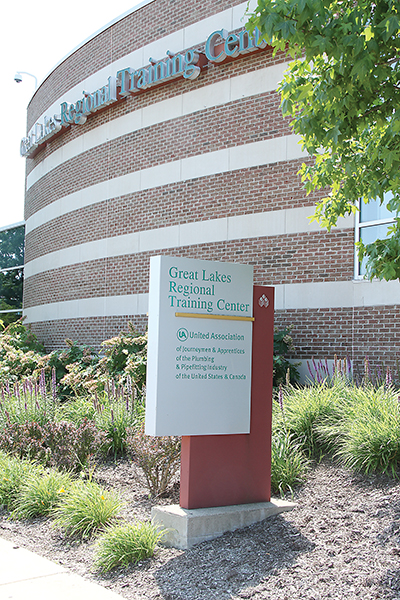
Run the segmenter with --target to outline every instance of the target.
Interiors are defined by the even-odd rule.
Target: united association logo
[[[177,339],[182,342],[183,342],[187,340],[189,336],[187,329],[183,328],[181,328],[177,330]]]

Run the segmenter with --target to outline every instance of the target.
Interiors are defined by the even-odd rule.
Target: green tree
[[[283,114],[292,118],[293,131],[302,137],[303,148],[315,159],[302,166],[301,173],[307,192],[328,188],[329,194],[319,201],[313,218],[329,230],[336,224],[339,217],[356,212],[359,201],[368,202],[373,199],[383,202],[385,192],[390,199],[388,206],[395,220],[386,238],[365,246],[359,242],[359,259],[366,258],[367,277],[390,280],[400,278],[400,129],[400,0],[336,0],[258,0],[258,4],[247,25],[250,31],[257,27],[276,52],[281,52],[292,59],[279,88]]]
[[[24,250],[24,236],[25,230],[24,225],[10,229],[6,229],[0,232],[0,310],[5,311],[9,310],[22,309],[23,278]],[[21,313],[9,312],[7,313],[1,313],[4,324],[7,325],[12,322],[21,317]]]
[[[24,225],[19,226],[11,229],[6,229],[0,232],[0,268],[2,269],[21,266],[24,264],[24,243],[25,229]]]

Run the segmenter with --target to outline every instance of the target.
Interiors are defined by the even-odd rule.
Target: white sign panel
[[[156,256],[150,260],[150,282],[146,414],[146,433],[150,435],[198,435],[250,433],[250,406],[251,372],[253,271],[252,266],[163,256]]]

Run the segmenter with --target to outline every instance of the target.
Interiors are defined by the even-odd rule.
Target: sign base
[[[190,510],[184,509],[176,505],[154,507],[151,514],[153,522],[161,529],[166,529],[160,544],[180,549],[188,549],[197,544],[217,538],[229,531],[233,531],[254,524],[279,513],[291,510],[295,507],[293,503],[278,499],[274,499],[269,502],[254,503],[250,504]]]
[[[251,410],[250,434],[182,436],[180,499],[180,508],[193,509],[264,502],[268,502],[271,497],[271,429],[272,409],[274,288],[254,285],[253,302],[253,315],[255,319],[253,329],[252,361]]]

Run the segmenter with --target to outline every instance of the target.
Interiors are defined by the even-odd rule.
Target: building
[[[26,235],[24,306],[26,321],[49,350],[61,346],[67,336],[82,343],[97,344],[124,328],[129,319],[142,331],[146,326],[149,258],[157,253],[254,264],[255,283],[276,286],[276,327],[292,326],[297,358],[345,356],[361,364],[364,357],[394,365],[399,343],[398,311],[400,304],[400,283],[368,282],[360,278],[354,251],[355,236],[375,235],[387,221],[376,205],[358,221],[346,217],[329,235],[309,220],[317,196],[306,196],[296,172],[307,158],[281,114],[276,88],[286,66],[283,57],[273,53],[257,36],[249,37],[243,26],[247,2],[212,0],[199,4],[169,0],[148,0],[104,28],[58,64],[37,90],[28,107],[28,134],[21,144],[21,153],[27,158]]]

